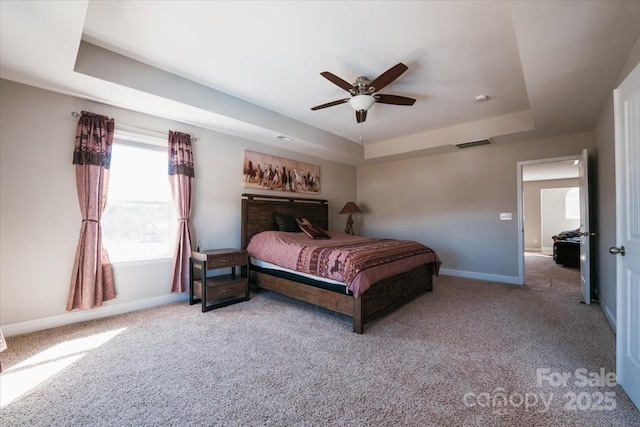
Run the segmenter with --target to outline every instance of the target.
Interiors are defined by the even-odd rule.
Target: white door
[[[593,235],[590,231],[589,222],[589,217],[588,166],[588,151],[583,149],[579,163],[579,180],[580,202],[580,230],[581,234],[580,251],[580,265],[581,287],[584,303],[591,304],[591,278],[590,241]]]
[[[640,409],[640,66],[639,64],[614,92],[615,130],[616,203],[616,225],[617,245],[609,250],[617,259],[617,322],[617,380],[635,405]]]

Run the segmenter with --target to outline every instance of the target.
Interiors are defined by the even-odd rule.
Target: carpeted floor
[[[366,327],[364,335],[352,334],[350,319],[264,291],[252,294],[252,300],[203,314],[199,307],[181,303],[6,339],[9,349],[1,355],[5,370],[0,378],[4,394],[19,376],[51,364],[64,366],[56,373],[1,408],[2,426],[261,426],[321,425],[326,426],[502,426],[640,426],[640,414],[621,389],[595,377],[615,371],[615,336],[598,306],[580,304],[578,270],[556,266],[550,258],[527,259],[526,286],[521,287],[446,276],[436,278],[434,290]],[[68,350],[65,342],[83,346]],[[545,280],[539,269],[550,269]]]
[[[533,290],[540,291],[545,291],[554,287],[554,291],[565,293],[575,291],[575,285],[580,287],[580,270],[576,268],[565,267],[557,264],[553,261],[552,256],[540,253],[530,252],[525,252],[525,285]]]

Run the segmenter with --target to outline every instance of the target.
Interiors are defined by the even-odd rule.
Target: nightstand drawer
[[[210,269],[228,267],[232,267],[242,265],[246,265],[248,260],[246,252],[242,251],[243,252],[235,252],[231,253],[219,254],[215,256],[209,256],[207,260],[207,268]]]
[[[213,269],[246,265],[248,261],[248,256],[246,250],[226,249],[216,249],[214,250],[209,250],[198,252],[191,252],[191,258],[195,261],[206,261],[207,265],[207,269]]]
[[[231,297],[243,296],[247,294],[248,290],[248,284],[246,279],[235,283],[231,283],[209,287],[208,291],[207,296],[210,301],[215,301],[220,300]]]

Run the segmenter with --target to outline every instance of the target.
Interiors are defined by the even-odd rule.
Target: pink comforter
[[[360,296],[375,282],[404,272],[424,264],[434,263],[434,274],[438,275],[438,270],[441,263],[436,253],[425,245],[412,241],[351,236],[341,232],[327,232],[332,239],[320,240],[311,239],[303,233],[291,233],[275,231],[265,231],[254,236],[247,247],[248,255],[285,268],[339,281],[345,283],[355,296]]]

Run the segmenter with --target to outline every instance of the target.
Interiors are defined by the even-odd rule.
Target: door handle
[[[620,254],[620,255],[624,256],[625,254],[625,247],[623,246],[619,247],[610,247],[609,250],[610,253],[616,255]]]
[[[589,237],[593,237],[597,234],[594,232],[580,232],[579,235],[582,236]]]

